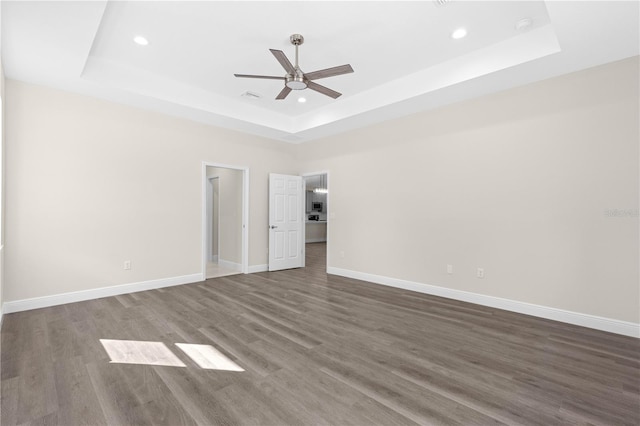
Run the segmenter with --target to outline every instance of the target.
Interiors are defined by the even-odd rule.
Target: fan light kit
[[[277,76],[234,74],[238,78],[247,78],[283,80],[285,86],[275,99],[280,100],[285,99],[292,90],[303,90],[307,88],[335,99],[342,95],[340,93],[321,85],[317,84],[313,80],[335,76],[354,72],[351,65],[347,64],[308,73],[304,73],[299,66],[299,56],[298,49],[304,42],[304,37],[299,34],[294,34],[290,36],[290,41],[295,47],[295,67],[281,50],[269,49],[274,56],[285,70],[287,74],[283,77]]]

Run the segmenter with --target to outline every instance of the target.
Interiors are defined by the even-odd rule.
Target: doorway
[[[203,279],[214,278],[248,272],[248,249],[247,245],[248,227],[248,169],[214,163],[203,163],[203,195],[202,228],[203,232],[202,243],[202,269]]]
[[[329,187],[329,171],[321,171],[319,172],[302,174],[305,184],[305,254],[312,255],[323,259],[325,271],[328,264],[328,252],[330,217],[331,219],[329,198],[330,194]]]

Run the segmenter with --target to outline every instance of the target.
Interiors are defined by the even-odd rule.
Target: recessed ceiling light
[[[515,25],[515,29],[518,31],[523,31],[531,27],[534,21],[530,18],[524,18],[518,21],[517,21]]]
[[[141,36],[135,36],[133,39],[134,42],[139,45],[144,46],[148,45],[149,43],[149,42],[145,37]]]
[[[461,28],[456,29],[451,35],[452,38],[455,39],[460,39],[464,38],[467,34],[467,30],[466,29],[461,27]]]
[[[302,97],[300,97],[299,99],[298,97],[298,102],[300,103],[304,103],[306,102],[306,98]]]

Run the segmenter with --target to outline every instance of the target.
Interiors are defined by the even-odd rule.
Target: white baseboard
[[[77,302],[148,290],[191,283],[204,281],[202,273],[188,275],[119,285],[74,292],[71,292],[48,296],[6,302],[2,305],[4,313],[11,313]]]
[[[305,243],[310,243],[325,242],[327,241],[326,238],[310,238],[305,240]]]
[[[242,271],[242,264],[233,262],[222,259],[218,259],[218,265],[227,269],[229,269],[240,272]]]
[[[262,264],[258,265],[253,265],[249,266],[248,274],[249,273],[265,272],[268,271],[268,265],[266,264]]]
[[[640,324],[559,309],[470,292],[382,276],[328,266],[327,273],[413,291],[452,299],[505,310],[557,321],[628,336],[640,338]]]

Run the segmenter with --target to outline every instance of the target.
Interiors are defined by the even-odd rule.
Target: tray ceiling
[[[303,142],[381,121],[624,58],[638,54],[638,2],[454,1],[443,4],[432,1],[352,1],[224,2],[212,1],[180,2],[158,1],[2,2],[2,56],[6,77],[90,95],[288,142]],[[300,48],[300,66],[305,72],[350,63],[356,72],[318,81],[344,94],[335,100],[310,90],[292,92],[286,100],[274,100],[284,85],[281,81],[234,78],[233,73],[284,75],[283,70],[268,49],[282,49],[293,62],[294,50],[288,39],[292,33],[304,34],[305,42]],[[464,39],[452,39],[451,33],[462,26],[469,32]],[[526,17],[533,23],[525,29],[517,29],[517,23]],[[132,40],[136,36],[144,36],[150,43],[143,47]],[[259,98],[241,96],[247,92],[258,94]]]

